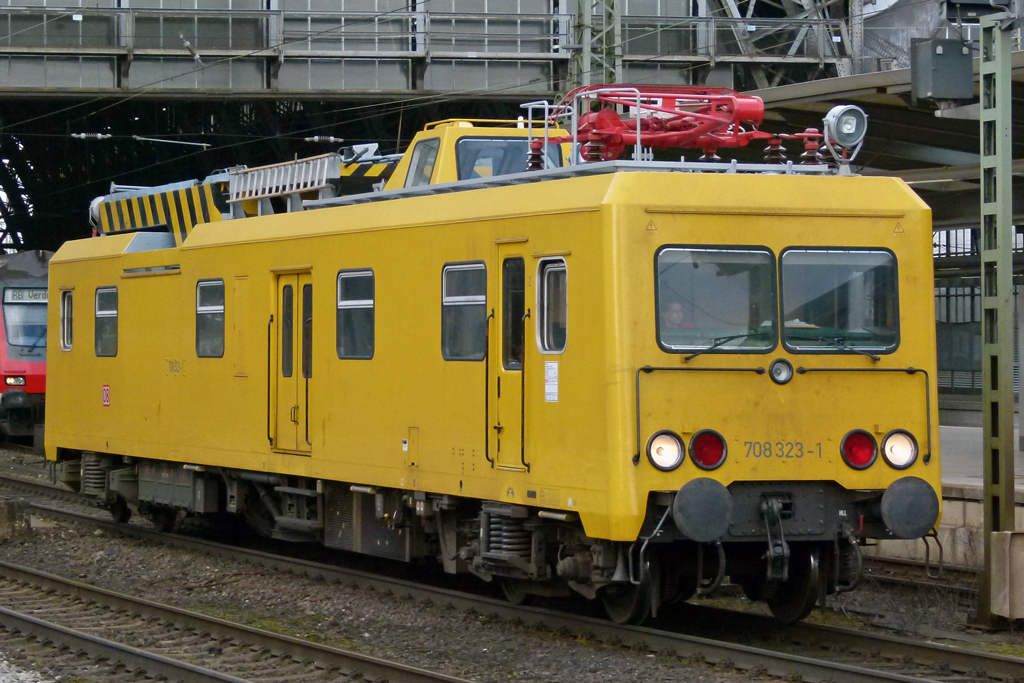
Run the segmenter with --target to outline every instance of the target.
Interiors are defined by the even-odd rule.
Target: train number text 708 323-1
[[[746,449],[746,457],[763,458],[779,458],[790,459],[817,456],[820,460],[822,452],[822,443],[806,444],[802,442],[780,441],[745,441],[744,445]]]

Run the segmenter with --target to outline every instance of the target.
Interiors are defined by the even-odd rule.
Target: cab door
[[[527,345],[526,341],[530,310],[528,305],[531,287],[526,274],[526,260],[522,244],[499,245],[498,256],[499,287],[495,331],[490,337],[489,357],[496,360],[490,389],[492,410],[491,423],[491,445],[498,468],[507,470],[530,471],[524,445],[525,432],[524,377]]]
[[[309,384],[312,377],[312,290],[311,273],[278,275],[276,317],[277,340],[276,369],[277,378],[275,449],[307,455],[311,449],[309,430]]]

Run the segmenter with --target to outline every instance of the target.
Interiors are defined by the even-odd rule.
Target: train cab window
[[[339,359],[370,359],[374,356],[375,338],[375,280],[373,270],[339,271],[337,286],[337,321],[336,326],[337,354]]]
[[[33,360],[42,360],[37,356],[45,350],[47,327],[47,307],[48,293],[46,287],[4,287],[3,292],[2,312],[6,343],[11,346],[20,347],[20,352],[37,357]]]
[[[440,138],[434,138],[421,141],[414,148],[405,185],[406,188],[410,188],[429,185],[440,146]]]
[[[486,267],[481,263],[445,265],[442,281],[442,322],[441,337],[442,355],[445,360],[474,361],[482,360],[485,356],[487,315],[486,308]]]
[[[457,168],[459,180],[489,177],[526,172],[529,150],[529,141],[525,138],[484,138],[464,137],[457,142],[456,147]],[[549,142],[545,162],[545,168],[553,168],[562,166],[561,147],[557,144]]]
[[[118,347],[118,291],[116,287],[97,288],[95,295],[95,355],[101,357],[113,357],[117,355]]]
[[[537,309],[539,313],[538,328],[540,350],[545,353],[562,353],[565,348],[567,336],[567,273],[565,261],[561,259],[541,260],[537,280],[539,284]]]
[[[765,353],[776,347],[777,335],[775,259],[771,251],[763,247],[697,247],[671,246],[660,249],[656,256],[656,274],[657,340],[663,350],[675,353]]]
[[[224,356],[225,313],[225,291],[223,279],[213,281],[201,281],[197,283],[196,298],[196,353],[198,357],[206,357],[219,358]]]
[[[73,291],[62,291],[61,296],[60,312],[61,328],[61,348],[65,351],[71,351],[73,342]]]
[[[795,248],[785,250],[780,257],[783,322],[783,344],[789,350],[802,353],[849,353],[866,352],[891,353],[899,344],[899,325],[896,257],[890,251],[881,249],[825,249]]]

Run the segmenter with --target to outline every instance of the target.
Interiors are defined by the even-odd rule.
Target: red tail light
[[[849,467],[856,469],[864,469],[873,464],[877,456],[877,445],[874,438],[867,432],[862,430],[855,430],[848,433],[844,438],[841,445],[841,452],[844,460]]]
[[[693,436],[690,445],[691,458],[698,467],[707,470],[718,468],[724,461],[726,456],[726,444],[721,435],[712,430],[701,430]]]

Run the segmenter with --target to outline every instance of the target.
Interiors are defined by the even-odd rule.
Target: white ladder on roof
[[[340,178],[342,158],[340,154],[330,153],[313,157],[253,168],[234,169],[229,171],[229,204],[250,200],[259,200],[308,192],[330,188],[329,180]],[[297,204],[300,211],[302,204]]]

